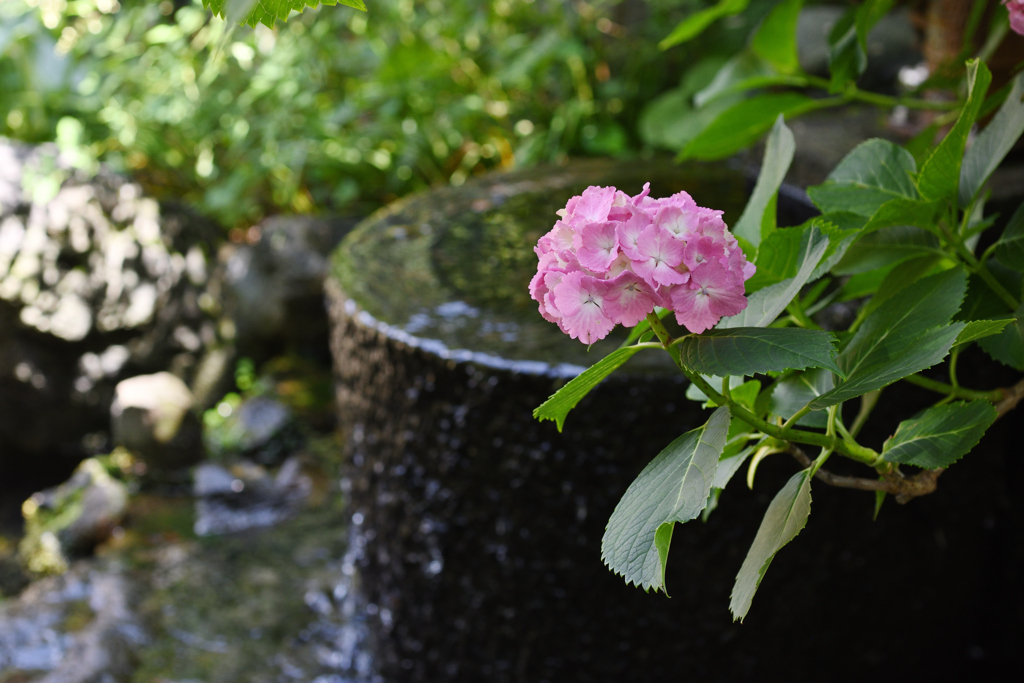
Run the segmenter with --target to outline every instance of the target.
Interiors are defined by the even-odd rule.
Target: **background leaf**
[[[291,12],[301,12],[308,7],[314,8],[320,5],[333,6],[341,4],[366,12],[366,7],[362,0],[236,0],[203,0],[203,5],[217,15],[233,21],[253,27],[259,22],[272,29],[276,20],[286,21]]]
[[[779,550],[797,536],[806,524],[810,512],[811,500],[810,487],[811,481],[810,470],[806,469],[794,475],[776,495],[769,506],[747,555],[736,577],[731,596],[730,609],[735,620],[742,621],[748,612],[755,594],[770,564]]]
[[[574,408],[587,393],[641,349],[626,347],[617,349],[563,386],[553,395],[533,412],[533,417],[541,421],[546,420],[556,421],[558,430],[561,431],[568,412]]]
[[[961,402],[932,407],[915,417],[900,423],[894,435],[884,443],[882,454],[884,459],[889,462],[914,465],[929,469],[949,466],[972,449],[995,420],[998,414],[994,406],[987,401],[974,401],[969,403]]]
[[[769,129],[781,114],[786,116],[799,114],[826,106],[822,102],[797,93],[776,93],[757,95],[734,104],[725,111],[684,148],[680,154],[681,161],[690,158],[705,160],[712,160],[726,157],[750,145]]]
[[[716,410],[706,424],[681,436],[664,449],[641,473],[628,488],[612,514],[602,540],[602,559],[613,572],[645,590],[665,588],[664,575],[667,559],[667,546],[674,522],[685,522],[695,518],[705,506],[725,443],[730,423],[730,412],[724,407]]]
[[[781,74],[793,74],[800,70],[797,47],[797,30],[799,15],[803,5],[803,0],[784,0],[772,9],[755,33],[751,41],[751,50],[770,64]]]
[[[1011,218],[995,247],[994,255],[1002,264],[1019,271],[1024,272],[1024,203],[1023,201]]]
[[[698,35],[714,22],[723,17],[737,14],[746,9],[750,0],[720,0],[715,6],[693,13],[677,25],[670,34],[659,43],[659,47],[664,50],[692,39]]]
[[[962,207],[967,207],[992,173],[1013,147],[1024,131],[1024,73],[1018,75],[1006,100],[993,119],[980,134],[965,154],[960,174],[959,202]]]
[[[691,335],[681,338],[677,344],[682,362],[688,367],[702,374],[722,376],[763,374],[767,372],[812,367],[826,368],[842,374],[835,361],[835,337],[829,332],[796,328],[768,328],[750,327],[711,330],[699,335]]]
[[[795,141],[791,130],[785,125],[784,117],[780,114],[777,118],[767,141],[761,169],[753,192],[741,216],[733,228],[733,235],[744,238],[756,248],[767,235],[763,227],[767,224],[770,228],[767,232],[774,232],[776,220],[774,200],[789,168],[795,154]]]

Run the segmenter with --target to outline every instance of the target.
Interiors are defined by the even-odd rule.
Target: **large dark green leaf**
[[[913,226],[923,228],[932,232],[936,232],[936,219],[943,206],[943,202],[898,198],[891,200],[880,206],[872,216],[865,227],[865,231],[872,231],[883,228],[898,226]]]
[[[832,272],[841,275],[851,275],[885,268],[910,259],[932,255],[945,256],[937,237],[928,231],[912,226],[898,226],[900,227],[885,228],[864,235],[848,248],[840,261],[833,267]]]
[[[796,328],[772,328],[750,327],[712,330],[699,335],[689,335],[680,339],[678,345],[681,360],[687,367],[706,375],[728,376],[733,375],[745,376],[789,369],[803,369],[809,367],[827,368],[842,375],[835,361],[835,337],[829,332]]]
[[[746,9],[750,0],[720,0],[717,4],[712,7],[691,14],[679,23],[668,36],[659,43],[659,48],[664,50],[692,39],[701,33],[709,26],[721,18],[737,14]]]
[[[915,417],[900,423],[894,435],[884,443],[882,454],[884,459],[889,462],[914,465],[928,469],[946,467],[958,460],[975,446],[996,418],[998,413],[992,404],[986,401],[974,401],[969,403],[961,402],[932,407]]]
[[[765,327],[773,322],[799,292],[803,285],[807,283],[828,250],[829,240],[819,229],[813,228],[804,232],[801,244],[800,264],[795,276],[759,290],[748,297],[748,307],[738,315],[723,319],[716,329],[725,329],[741,327]]]
[[[776,221],[774,200],[789,168],[795,152],[795,143],[793,135],[780,113],[768,137],[761,170],[753,192],[740,218],[733,228],[733,233],[738,237],[745,239],[753,246],[758,246],[764,238],[775,229]]]
[[[982,62],[973,59],[968,65],[967,73],[968,89],[968,98],[955,125],[922,165],[918,181],[918,189],[924,198],[932,200],[954,199],[958,197],[958,189],[961,172],[961,165],[967,140],[983,103],[992,77],[988,67]]]
[[[998,334],[979,339],[979,345],[982,349],[996,360],[1004,364],[1019,370],[1024,370],[1024,304],[1013,314],[1015,321],[1009,324]]]
[[[906,289],[902,294],[887,301],[867,317],[853,338],[839,356],[838,363],[847,376],[845,380],[810,404],[813,409],[821,409],[885,386],[901,378],[936,364],[945,357],[963,327],[963,323],[947,324],[959,308],[966,290],[966,274],[961,268],[955,268],[926,278]]]
[[[781,74],[793,74],[800,70],[797,47],[797,28],[799,16],[803,5],[803,0],[784,0],[772,9],[752,38],[750,47],[753,52],[769,63]]]
[[[533,412],[533,416],[540,421],[549,420],[555,421],[559,431],[561,431],[567,414],[598,384],[640,350],[634,347],[625,347],[616,350],[567,383]]]
[[[959,200],[962,207],[966,207],[975,197],[988,178],[1009,152],[1024,132],[1024,73],[1018,75],[1006,100],[994,118],[977,138],[965,154],[960,174]]]
[[[812,369],[801,372],[796,372],[778,381],[773,387],[769,409],[772,414],[788,419],[815,399],[833,389],[835,385],[832,373],[825,369]],[[826,427],[827,417],[825,410],[810,412],[799,420],[797,424],[821,428]]]
[[[754,596],[768,568],[778,551],[799,534],[806,524],[811,508],[811,484],[810,469],[795,474],[775,496],[768,508],[749,551],[737,575],[731,595],[730,610],[735,620],[743,620],[749,610]]]
[[[286,21],[291,12],[302,12],[308,7],[314,8],[320,5],[332,6],[342,4],[366,12],[366,7],[362,0],[203,0],[203,5],[217,15],[236,22],[254,27],[258,22],[272,28],[276,20]]]
[[[847,155],[828,177],[825,183],[808,189],[808,194],[822,212],[850,212],[870,217],[885,203],[894,199],[918,199],[911,175],[916,172],[916,164],[909,152],[890,142],[880,139],[871,139],[859,145]]]
[[[786,116],[802,113],[826,106],[821,101],[796,93],[775,93],[758,95],[741,101],[726,110],[683,149],[679,156],[682,161],[689,158],[708,160],[724,158],[752,144],[764,133],[770,129],[780,114]]]
[[[1024,203],[1023,201],[1011,218],[995,248],[995,255],[1000,263],[1021,272],[1024,272]]]
[[[612,514],[602,540],[602,560],[613,572],[645,590],[664,589],[668,552],[674,523],[693,520],[704,508],[715,477],[720,455],[724,449],[730,424],[729,410],[723,407],[716,410],[706,424],[681,436],[661,452],[641,473],[628,488]]]
[[[918,281],[936,266],[941,258],[934,254],[931,254],[910,260],[889,271],[880,282],[876,292],[872,297],[858,312],[858,318],[865,318],[886,301],[899,294]]]

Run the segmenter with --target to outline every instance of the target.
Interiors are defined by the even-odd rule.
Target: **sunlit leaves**
[[[735,580],[731,596],[730,609],[735,620],[743,620],[750,608],[754,596],[768,568],[778,551],[796,537],[805,526],[810,513],[811,499],[811,484],[810,469],[795,474],[777,494],[767,510],[753,542]]]
[[[366,7],[362,0],[203,0],[203,4],[214,13],[229,20],[255,27],[259,22],[272,28],[277,20],[285,21],[292,12],[302,12],[308,7],[316,7],[320,5],[334,6],[339,4],[348,6],[366,12]]]
[[[991,403],[983,401],[959,402],[930,408],[914,418],[901,422],[894,435],[884,443],[882,455],[887,462],[914,465],[925,468],[947,467],[972,449],[997,417],[997,411]]]
[[[669,544],[674,524],[694,519],[704,508],[715,477],[720,455],[724,449],[730,422],[730,414],[727,408],[718,408],[706,424],[681,436],[661,452],[641,473],[628,488],[610,518],[602,542],[602,559],[612,571],[645,590],[665,588],[665,572]]]

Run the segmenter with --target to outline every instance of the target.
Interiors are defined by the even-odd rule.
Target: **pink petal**
[[[653,290],[640,278],[634,273],[626,271],[613,280],[608,281],[609,289],[605,301],[605,312],[613,322],[630,327],[634,326],[647,316],[652,311],[658,300]]]

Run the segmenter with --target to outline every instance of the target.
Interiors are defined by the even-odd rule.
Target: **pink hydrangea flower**
[[[753,275],[756,267],[748,262],[723,220],[721,211],[698,206],[689,194],[681,192],[666,198],[650,198],[648,182],[638,194],[631,197],[613,187],[592,187],[567,202],[553,228],[540,239],[535,249],[539,259],[538,271],[530,283],[530,294],[538,304],[541,315],[575,339],[590,344],[605,337],[616,325],[635,326],[658,306],[672,308],[678,322],[692,333],[700,333],[716,325],[722,317],[735,315],[747,307],[743,283]]]
[[[1024,36],[1024,0],[1003,0],[1003,4],[1005,4],[1009,13],[1010,25],[1013,31]]]

